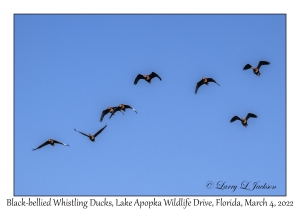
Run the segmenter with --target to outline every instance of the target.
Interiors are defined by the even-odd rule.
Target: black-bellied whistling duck
[[[85,133],[78,131],[74,128],[74,130],[82,134],[83,135],[87,136],[90,140],[94,142],[96,137],[105,129],[107,125],[106,125],[98,131],[93,135],[89,134],[85,134]]]
[[[249,113],[248,113],[246,117],[247,118],[239,118],[238,116],[234,116],[230,121],[231,123],[235,121],[236,120],[240,120],[243,126],[247,127],[248,123],[247,125],[247,122],[250,117],[254,118],[258,118],[257,117],[255,114]]]
[[[267,61],[259,61],[258,66],[256,67],[251,66],[250,64],[246,64],[244,68],[243,69],[243,70],[247,70],[251,68],[252,69],[253,69],[254,74],[257,74],[255,75],[260,76],[260,72],[259,70],[262,65],[268,65],[271,63]]]
[[[48,139],[48,140],[36,148],[32,150],[36,150],[49,144],[53,146],[54,146],[55,143],[64,145],[65,146],[70,146],[70,145],[63,143],[53,139]]]
[[[115,112],[120,111],[124,111],[125,112],[127,108],[129,108],[133,110],[133,111],[137,113],[137,111],[132,107],[128,105],[123,104],[119,104],[113,111],[110,116],[110,119],[114,114]]]
[[[103,119],[106,114],[110,112],[111,114],[113,112],[116,107],[107,107],[107,109],[103,110],[100,118],[100,122],[102,122]],[[123,111],[122,113],[124,114]]]
[[[208,78],[202,77],[202,79],[196,84],[195,95],[197,92],[199,87],[204,84],[208,85],[209,82],[213,82],[219,85],[220,86],[214,79],[210,78]]]
[[[134,81],[134,85],[136,85],[140,79],[144,79],[145,80],[150,84],[151,84],[151,79],[153,79],[155,77],[160,78],[158,79],[162,80],[159,75],[154,72],[153,71],[150,75],[146,75],[138,74],[135,79]]]

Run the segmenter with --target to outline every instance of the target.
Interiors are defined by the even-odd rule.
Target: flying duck
[[[111,114],[113,112],[116,107],[107,107],[107,109],[103,110],[100,118],[100,122],[102,122],[103,119],[106,114],[110,112]],[[121,112],[124,114],[122,111]]]
[[[161,80],[162,80],[159,75],[154,72],[153,71],[150,75],[146,75],[138,74],[135,79],[134,81],[134,85],[136,85],[140,79],[144,79],[145,80],[150,84],[151,84],[151,80],[156,77],[160,79]]]
[[[106,125],[98,131],[93,135],[89,134],[85,134],[85,133],[78,131],[74,128],[74,130],[82,134],[83,135],[87,136],[90,140],[94,142],[96,137],[105,129],[107,125]]]
[[[113,111],[110,116],[110,119],[114,114],[115,113],[118,111],[124,111],[125,112],[127,108],[131,109],[135,112],[137,113],[137,111],[132,107],[128,105],[123,104],[119,104]]]
[[[259,61],[258,66],[256,67],[251,66],[250,64],[246,64],[243,69],[243,70],[247,70],[251,68],[252,69],[253,69],[254,74],[257,74],[255,75],[260,76],[260,72],[259,70],[262,65],[268,65],[271,63],[267,61]]]
[[[64,145],[65,146],[70,146],[70,145],[63,143],[53,139],[48,139],[48,140],[36,148],[31,150],[33,150],[33,151],[43,147],[49,144],[53,146],[54,146],[55,143]]]
[[[220,86],[213,78],[208,78],[202,77],[202,79],[196,84],[195,95],[197,93],[198,89],[201,85],[206,84],[208,87],[209,83],[209,82],[213,82],[219,85]]]
[[[238,116],[234,116],[230,121],[231,123],[235,121],[236,120],[240,120],[243,126],[247,127],[248,126],[247,122],[250,117],[254,118],[258,118],[257,117],[255,114],[249,113],[248,113],[246,117],[247,118],[239,118]]]

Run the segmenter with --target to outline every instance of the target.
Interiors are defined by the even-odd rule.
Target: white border
[[[0,3],[0,64],[0,79],[1,107],[0,111],[1,121],[0,132],[1,130],[2,143],[0,148],[1,178],[0,203],[1,209],[13,209],[21,207],[6,207],[6,199],[13,198],[13,100],[13,15],[16,13],[74,13],[93,13],[97,14],[104,13],[151,13],[149,14],[161,13],[165,14],[170,13],[224,14],[229,13],[241,14],[246,13],[276,13],[287,14],[287,69],[287,110],[287,176],[287,197],[265,197],[269,201],[277,201],[281,200],[286,201],[294,201],[294,207],[299,206],[296,197],[296,192],[299,192],[299,182],[297,178],[299,170],[299,159],[297,155],[299,152],[298,125],[296,120],[300,114],[297,111],[299,106],[298,102],[299,96],[298,91],[299,83],[297,79],[300,70],[297,64],[299,57],[297,51],[299,48],[299,11],[296,1],[264,1],[260,0],[244,1],[239,0],[235,1],[231,0],[198,1],[158,0],[147,1],[143,0],[114,0],[102,1],[98,0],[90,1],[76,1],[54,0],[50,1],[30,0],[31,1],[19,0],[11,1],[3,0]],[[211,200],[214,202],[218,197],[199,197],[199,199]],[[139,199],[152,200],[152,197],[142,197]],[[235,197],[225,197],[226,200],[234,199]],[[107,198],[114,201],[116,197],[109,197]],[[251,197],[256,200],[260,200],[260,197]],[[242,201],[245,197],[236,197]],[[135,200],[135,197],[129,197],[130,200]],[[157,199],[161,200],[166,197],[158,197]],[[151,207],[151,209],[163,209],[161,208]],[[42,198],[47,201],[47,196]],[[99,196],[94,199],[101,199]],[[85,199],[83,196],[79,199]]]

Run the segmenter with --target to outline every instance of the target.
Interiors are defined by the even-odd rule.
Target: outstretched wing
[[[220,86],[215,80],[211,78],[207,78],[208,83],[209,82],[213,82],[219,85]]]
[[[118,106],[116,107],[115,107],[109,118],[110,118],[116,113],[114,112],[120,111],[124,114],[121,110],[121,108],[122,107]]]
[[[88,137],[90,136],[82,132],[78,131],[74,128],[75,131],[81,133],[81,134],[86,136]]]
[[[133,111],[137,113],[137,111],[132,107],[128,105],[124,105],[125,108],[129,108],[133,110]]]
[[[134,81],[134,85],[136,85],[140,79],[145,79],[143,75],[139,74],[138,74],[135,79]]]
[[[47,146],[50,142],[48,140],[36,148],[31,150],[33,150],[33,151],[45,146],[46,144]]]
[[[61,144],[65,146],[70,146],[70,145],[60,142],[56,140],[52,139],[54,143],[55,143]]]
[[[251,68],[252,66],[250,64],[246,64],[243,69],[243,70],[247,70]]]
[[[94,138],[95,137],[99,134],[105,129],[107,125],[104,126],[104,127],[99,130],[99,131],[94,134]]]
[[[251,117],[256,118],[258,117],[254,114],[250,113],[248,113],[246,117],[246,121],[247,120]]]
[[[258,69],[263,65],[269,65],[271,63],[267,61],[260,61],[257,67]]]
[[[203,79],[199,81],[196,85],[195,94],[197,93],[199,87],[204,84],[204,83]]]
[[[238,120],[242,121],[238,116],[234,116],[230,121],[231,122],[235,122],[233,121]]]
[[[155,77],[160,78],[158,79],[162,80],[159,75],[154,72],[153,72],[149,75],[151,79]]]
[[[103,111],[100,118],[100,121],[101,123],[104,117],[109,111],[109,109],[107,109],[103,110]]]

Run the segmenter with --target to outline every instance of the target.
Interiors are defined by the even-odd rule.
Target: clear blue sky
[[[286,191],[286,26],[286,17],[282,15],[14,15],[14,195],[285,195]],[[207,189],[206,185],[210,180],[216,186],[220,180],[227,184],[240,186],[243,181],[257,182],[261,184],[276,185],[276,190],[232,190]],[[122,103],[132,105],[139,114],[127,109],[124,115],[118,113],[110,119],[108,114],[101,123],[99,119],[103,109]],[[153,71],[160,75],[163,80],[153,79],[151,85],[143,80],[134,86],[133,82],[137,74],[149,74]],[[257,77],[251,70],[243,71],[243,67],[248,63],[256,66],[260,60],[270,61],[270,65],[261,67],[261,76]],[[233,115],[244,117],[250,112],[256,114],[258,119],[250,118],[246,129],[239,121],[229,123]],[[47,146],[35,151],[31,150],[45,142],[49,137],[71,145],[67,147],[61,145]],[[220,85],[212,84],[201,86],[195,95],[196,84],[203,76],[214,78]],[[86,133],[94,133],[106,125],[106,129],[92,142],[86,137],[74,131],[74,128]]]

